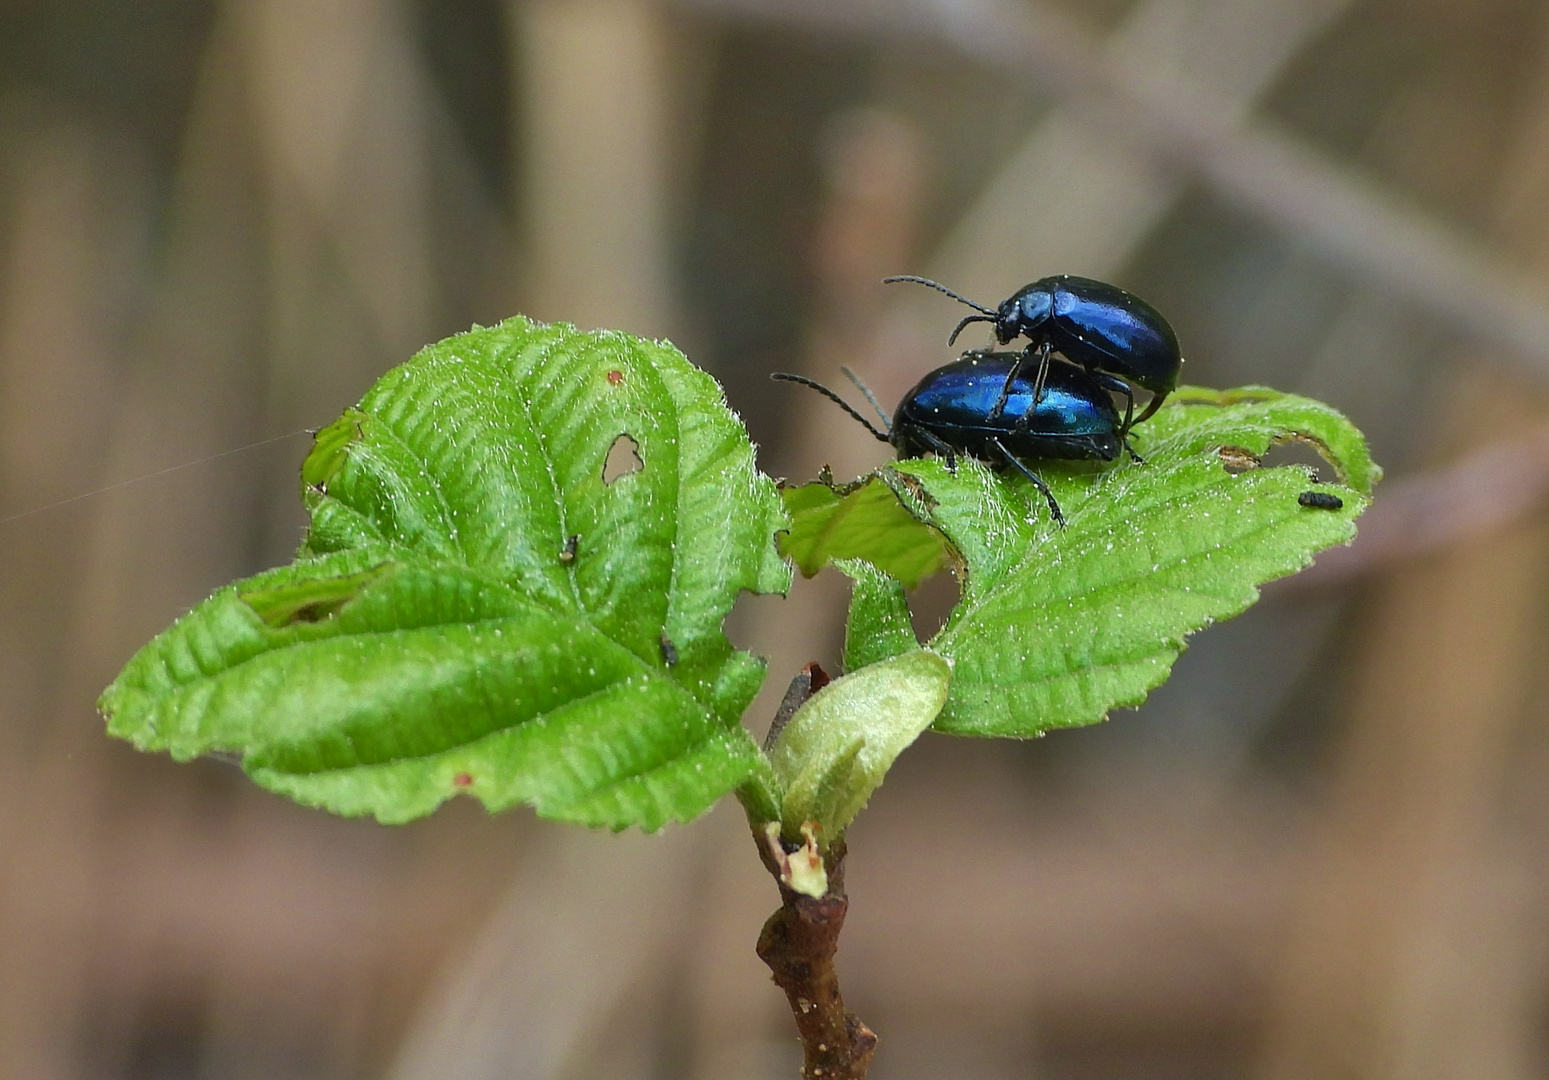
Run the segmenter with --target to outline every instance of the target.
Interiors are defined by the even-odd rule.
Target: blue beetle
[[[967,325],[977,322],[991,322],[997,341],[1004,346],[1022,335],[1031,341],[1013,369],[1013,378],[1030,357],[1038,358],[1038,373],[1034,384],[1038,395],[1050,373],[1050,353],[1058,352],[1073,363],[1098,375],[1118,378],[1103,380],[1103,385],[1125,396],[1129,403],[1123,429],[1148,419],[1177,385],[1182,359],[1176,335],[1160,312],[1140,298],[1105,282],[1068,275],[1055,275],[1028,284],[992,311],[929,279],[913,276],[888,277],[885,282],[909,281],[930,286],[977,310],[959,323],[949,339],[949,345]],[[1133,397],[1128,385],[1118,385],[1120,380],[1152,392],[1152,398],[1139,418],[1133,418]],[[1007,404],[1003,397],[991,412],[998,417]],[[1012,384],[1009,376],[1003,391],[1009,396]]]
[[[1062,363],[1053,365],[1035,402],[1033,381],[1016,370],[1022,365],[1021,353],[973,351],[929,373],[902,399],[890,422],[871,394],[848,369],[843,369],[877,410],[885,429],[879,429],[830,389],[804,376],[775,372],[770,378],[807,385],[835,402],[880,440],[892,444],[901,459],[937,453],[952,470],[960,453],[999,467],[1011,467],[1027,479],[1044,495],[1055,521],[1063,527],[1066,520],[1049,486],[1025,465],[1023,459],[1114,461],[1123,450],[1139,461],[1127,440],[1127,431],[1108,391],[1099,381],[1078,367]],[[999,416],[991,415],[998,401],[1004,405]]]

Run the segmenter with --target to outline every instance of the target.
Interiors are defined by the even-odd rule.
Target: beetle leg
[[[1041,398],[1045,386],[1050,364],[1050,358],[1052,350],[1051,344],[1046,339],[1037,349],[1039,364],[1035,378],[1032,401],[1028,411],[1029,417]],[[1011,382],[1008,377],[1007,390]]]
[[[1134,424],[1138,424],[1150,418],[1157,410],[1168,395],[1166,392],[1159,394],[1154,394],[1153,397],[1139,417],[1134,420]]]
[[[1126,410],[1124,422],[1120,430],[1126,434],[1137,421],[1133,420],[1134,404],[1134,392],[1127,382],[1117,377],[1101,372],[1092,372],[1093,377],[1105,390],[1122,395],[1126,401]]]
[[[1139,464],[1145,464],[1145,460],[1136,452],[1130,443],[1127,434],[1121,437],[1123,445],[1134,463]]]
[[[1032,404],[1024,415],[1018,419],[1017,425],[1025,428],[1037,403],[1041,398],[1050,364],[1051,344],[1046,341],[1036,346],[1030,345],[1019,354],[1009,370],[998,397],[989,414],[989,419],[996,420],[1002,415],[1015,379],[1031,354],[1037,353],[1038,363]]]
[[[1019,472],[1043,493],[1055,522],[1063,529],[1066,525],[1066,521],[1052,492],[1046,483],[1029,469],[1003,445],[999,439],[991,437],[989,442],[1000,454],[1005,462]]]
[[[1026,349],[1019,353],[1008,371],[999,394],[989,414],[989,420],[995,420],[1001,416],[1008,401],[1011,389],[1033,346],[1029,345]]]
[[[949,473],[956,474],[957,450],[926,428],[920,427],[915,430],[914,435],[932,451],[944,459],[945,465]]]

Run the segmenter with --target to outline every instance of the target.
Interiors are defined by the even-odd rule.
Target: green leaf
[[[1358,431],[1341,414],[1315,401],[1257,387],[1233,391],[1182,390],[1132,436],[1146,463],[1120,462],[1106,469],[1043,463],[1037,468],[1061,502],[1069,528],[1055,527],[1039,494],[1022,478],[1007,478],[967,459],[952,476],[937,459],[903,461],[879,474],[917,518],[941,530],[966,562],[962,599],[929,647],[954,662],[950,697],[935,727],[958,734],[1027,737],[1049,729],[1097,723],[1113,708],[1136,705],[1166,677],[1188,634],[1244,610],[1258,598],[1257,585],[1305,567],[1318,550],[1353,539],[1357,518],[1379,474]],[[1338,511],[1303,507],[1296,498],[1313,484],[1305,466],[1258,467],[1258,460],[1275,442],[1309,442],[1332,464],[1339,482],[1316,485],[1344,500]]]
[[[317,622],[337,615],[370,584],[395,568],[393,563],[384,563],[359,573],[327,578],[309,578],[239,591],[239,598],[270,627],[282,627],[298,622]]]
[[[946,701],[951,668],[945,659],[927,650],[916,648],[897,657],[863,667],[829,683],[799,708],[781,733],[771,754],[771,764],[784,790],[781,833],[790,841],[799,838],[801,826],[811,821],[821,827],[824,847],[834,842],[868,800],[897,756],[928,728]]]
[[[911,515],[875,476],[837,487],[827,474],[815,482],[781,489],[792,527],[778,539],[781,553],[794,561],[805,577],[813,576],[829,563],[848,558],[862,558],[911,589],[947,565],[952,551],[940,532]]]
[[[100,700],[112,733],[183,759],[204,753],[236,754],[256,782],[308,804],[397,823],[426,814],[453,794],[472,794],[492,810],[526,802],[548,817],[618,828],[692,818],[763,765],[738,720],[763,679],[762,662],[732,649],[720,627],[739,591],[783,592],[790,577],[771,540],[786,521],[774,485],[754,469],[752,447],[714,382],[667,344],[517,319],[443,340],[383,377],[356,407],[321,432],[301,474],[311,527],[297,562],[219,591],[138,653]],[[604,464],[616,440],[628,436],[642,464],[638,471],[604,478]]]
[[[837,565],[854,582],[846,626],[843,655],[844,671],[853,671],[917,648],[919,644],[913,630],[903,585],[866,562],[858,559],[842,560]]]

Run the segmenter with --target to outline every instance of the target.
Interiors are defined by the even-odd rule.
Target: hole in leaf
[[[949,572],[932,574],[908,595],[911,623],[918,641],[928,643],[943,626],[961,598],[961,585],[957,575]]]
[[[850,580],[834,569],[810,579],[795,575],[789,598],[741,592],[722,626],[733,646],[767,658],[769,672],[757,696],[744,714],[744,719],[758,739],[762,739],[792,676],[809,662],[817,661],[829,672],[842,672],[842,627],[850,595]]]
[[[1307,469],[1315,481],[1331,478],[1322,474],[1326,471],[1330,474],[1334,471],[1325,458],[1319,453],[1318,444],[1310,440],[1295,437],[1291,437],[1273,444],[1260,461],[1264,467],[1302,466]]]
[[[622,433],[612,442],[604,463],[602,477],[604,483],[610,485],[622,477],[636,473],[643,469],[644,464],[639,452],[639,444],[626,433]]]

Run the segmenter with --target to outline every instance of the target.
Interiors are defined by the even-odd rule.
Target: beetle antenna
[[[979,322],[988,322],[993,323],[997,322],[997,318],[989,314],[975,315],[965,317],[957,326],[949,337],[948,346],[954,345],[958,336],[965,327],[972,323]]]
[[[868,386],[847,366],[842,365],[840,370],[866,398],[881,419],[884,425],[890,427],[891,421]]]
[[[937,290],[962,303],[973,308],[985,315],[993,317],[996,313],[992,310],[974,302],[935,281],[922,277],[910,275],[900,275],[884,278],[882,283],[909,282],[921,284]]]
[[[880,430],[830,389],[815,381],[799,375],[780,372],[770,374],[772,380],[794,382],[808,387],[822,394],[838,405],[853,418],[869,430],[879,441],[889,442],[890,438],[888,434]]]

